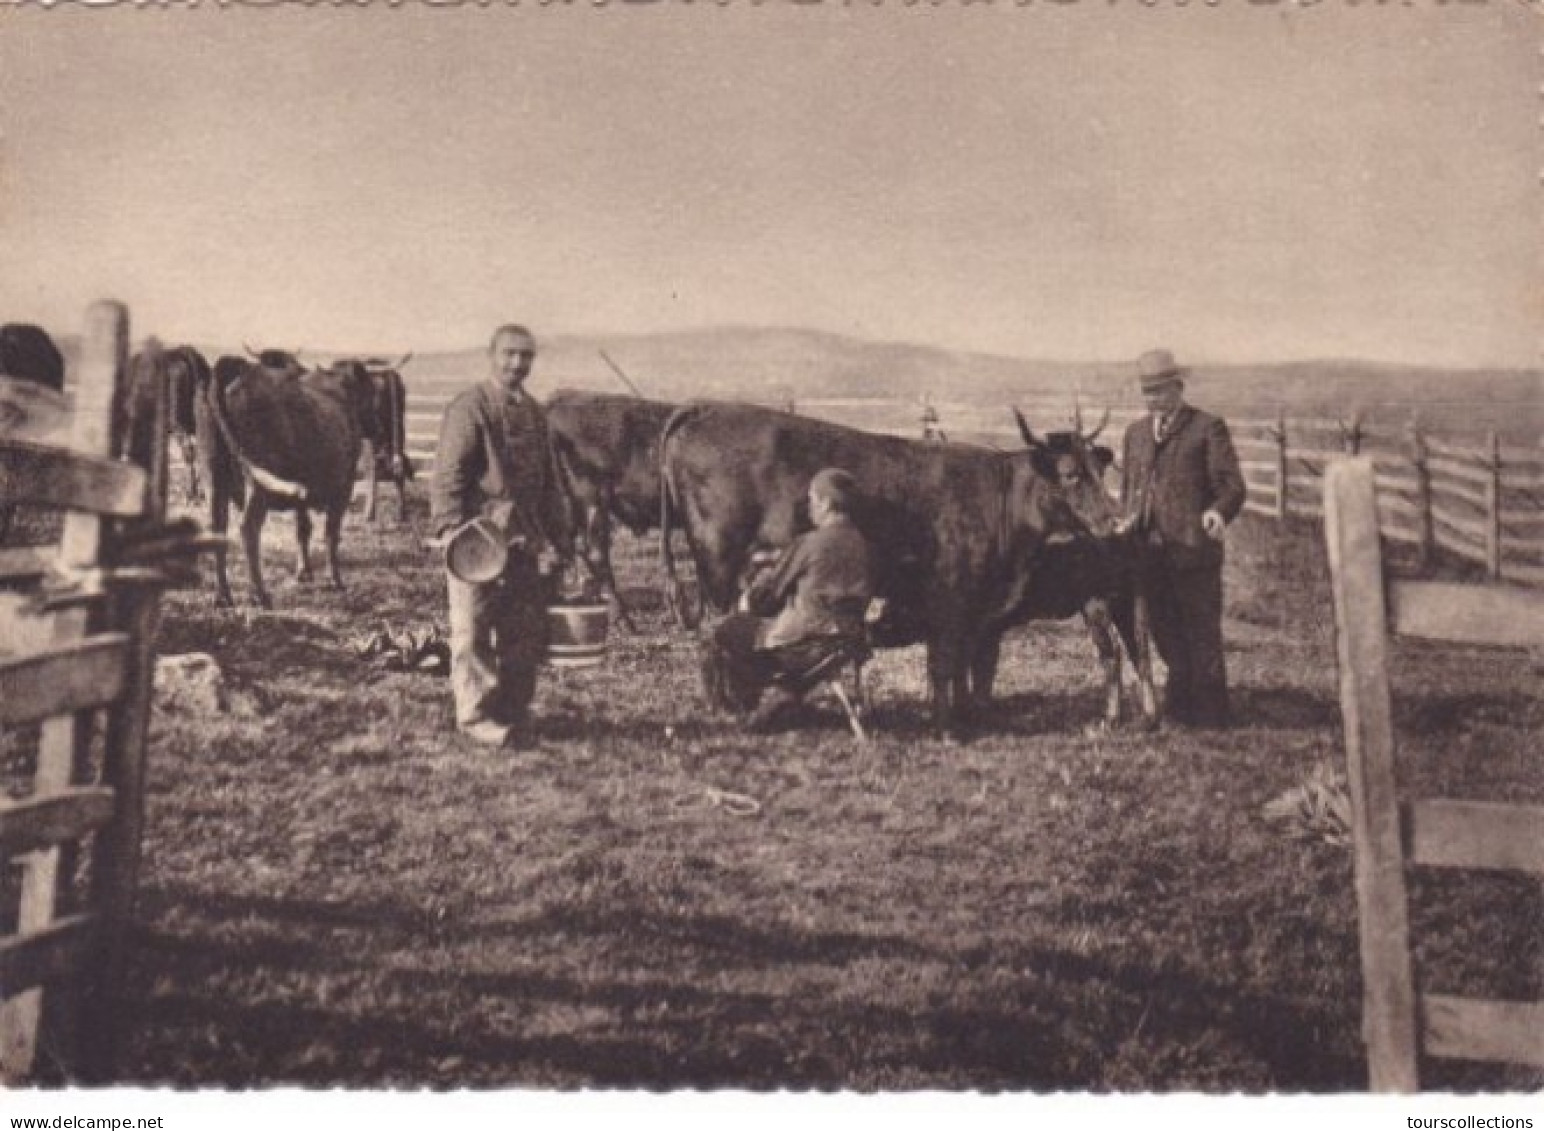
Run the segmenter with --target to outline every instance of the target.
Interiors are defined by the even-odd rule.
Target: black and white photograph
[[[0,5],[0,1082],[32,1115],[88,1115],[58,1100],[153,1088],[513,1096],[773,1095],[1019,1097],[1023,1127],[1036,1097],[1250,1097],[1232,1123],[1285,1097],[1448,1097],[1441,1113],[1531,1127],[1544,1074],[1544,16],[1538,0],[602,0],[98,3]]]

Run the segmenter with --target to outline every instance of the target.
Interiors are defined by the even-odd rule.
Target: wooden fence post
[[[1496,430],[1489,430],[1486,436],[1486,455],[1488,475],[1485,485],[1486,533],[1486,549],[1488,573],[1493,580],[1501,578],[1502,539],[1501,516],[1501,466],[1499,436]]]
[[[1426,441],[1418,416],[1412,416],[1408,429],[1409,450],[1416,481],[1417,530],[1419,563],[1423,570],[1429,566],[1434,550],[1434,529],[1433,525],[1431,479]]]
[[[1416,999],[1412,963],[1408,949],[1409,929],[1394,766],[1392,707],[1387,671],[1386,600],[1372,463],[1362,459],[1331,463],[1325,478],[1325,525],[1337,635],[1337,653],[1349,792],[1353,811],[1355,880],[1363,974],[1363,1036],[1368,1049],[1371,1090],[1379,1092],[1415,1092],[1418,1088]]]
[[[1287,428],[1285,410],[1279,410],[1275,429],[1276,453],[1276,476],[1277,496],[1275,517],[1279,521],[1284,521],[1288,514],[1288,489]]]

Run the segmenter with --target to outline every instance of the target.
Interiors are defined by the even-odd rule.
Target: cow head
[[[344,360],[335,364],[329,372],[340,378],[357,427],[362,437],[370,441],[378,450],[390,442],[377,403],[376,385],[365,365],[357,360]]]
[[[262,366],[273,371],[293,376],[297,376],[305,371],[295,352],[279,349],[254,350],[250,345],[243,343],[245,351]]]
[[[1054,527],[1065,528],[1069,533],[1106,536],[1112,533],[1119,514],[1118,504],[1104,486],[1104,475],[1115,460],[1111,448],[1095,443],[1109,418],[1108,410],[1097,427],[1087,433],[1077,430],[1046,433],[1045,438],[1037,437],[1021,413],[1015,410],[1015,418],[1036,472],[1051,488],[1052,496],[1047,502],[1049,519]]]

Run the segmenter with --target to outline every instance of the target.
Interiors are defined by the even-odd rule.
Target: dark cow
[[[166,350],[152,338],[130,360],[116,410],[118,434],[129,448],[141,453],[150,452],[154,411],[154,379],[163,373],[168,387],[168,413],[165,425],[170,436],[177,442],[183,464],[189,476],[189,502],[202,502],[203,496],[200,482],[195,403],[200,390],[208,386],[211,370],[203,356],[191,346],[181,346]]]
[[[1021,603],[1008,616],[1012,625],[1037,620],[1062,620],[1081,614],[1096,648],[1105,680],[1105,725],[1115,725],[1121,718],[1122,642],[1137,674],[1140,697],[1139,706],[1146,726],[1157,724],[1157,696],[1153,682],[1145,603],[1141,598],[1139,548],[1132,535],[1114,533],[1114,510],[1102,513],[1100,508],[1081,508],[1092,534],[1058,534],[1050,537],[1034,565]],[[1109,415],[1086,437],[1081,431],[1056,431],[1037,439],[1020,417],[1021,434],[1032,451],[1038,468],[1066,494],[1076,494],[1094,486],[1103,491],[1103,475],[1113,462],[1113,450],[1095,442]],[[977,689],[981,694],[991,691],[986,671],[996,662],[982,656],[984,686]]]
[[[658,526],[660,514],[660,441],[665,425],[679,406],[625,395],[583,393],[565,390],[555,393],[546,404],[550,440],[561,485],[570,509],[570,528],[580,532],[580,549],[595,578],[616,605],[620,621],[631,631],[635,628],[617,588],[611,557],[611,520],[616,519],[638,536]]]
[[[224,356],[216,364],[205,394],[196,403],[199,445],[209,486],[212,531],[224,535],[231,501],[243,508],[242,540],[255,602],[268,609],[272,603],[261,574],[259,542],[262,525],[270,509],[295,509],[299,580],[312,577],[309,553],[312,507],[325,513],[325,543],[330,581],[335,588],[342,588],[338,551],[342,521],[349,505],[363,444],[379,438],[370,378],[362,366],[352,362],[333,369],[298,372],[288,362],[279,369]],[[232,604],[224,554],[216,556],[217,600],[222,606]]]
[[[377,481],[383,476],[395,484],[398,503],[398,523],[406,520],[406,483],[414,477],[414,469],[406,449],[406,388],[399,370],[412,358],[411,352],[395,362],[378,358],[365,359],[362,363],[370,379],[381,443],[372,443],[366,459],[366,490],[365,519],[377,521]]]
[[[65,377],[64,359],[49,334],[39,326],[25,323],[7,323],[0,326],[0,376],[28,381],[57,392],[62,391]]]
[[[873,434],[777,411],[742,405],[698,405],[681,410],[668,423],[662,443],[662,554],[669,584],[675,589],[669,542],[670,524],[678,516],[692,551],[704,599],[720,610],[730,608],[755,550],[786,545],[808,520],[799,507],[812,474],[824,466],[842,467],[855,475],[866,495],[855,517],[875,548],[877,593],[888,601],[887,615],[874,632],[880,646],[925,642],[934,724],[942,735],[955,737],[966,713],[989,697],[1003,633],[1026,608],[1028,592],[1049,537],[1057,532],[1089,534],[1114,518],[1114,501],[1092,480],[1072,492],[1050,479],[1047,451],[1024,429],[1031,451],[1008,453]]]

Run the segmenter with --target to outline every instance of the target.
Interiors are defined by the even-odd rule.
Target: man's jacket
[[[1223,557],[1222,543],[1207,536],[1202,525],[1202,514],[1212,508],[1230,523],[1245,505],[1246,489],[1225,421],[1188,405],[1181,405],[1174,413],[1161,443],[1155,439],[1153,417],[1143,416],[1128,427],[1125,434],[1122,479],[1122,512],[1149,541],[1161,543],[1176,566],[1220,567]]]
[[[550,450],[545,415],[540,405],[525,392],[511,396],[492,381],[485,381],[455,397],[444,414],[436,456],[431,496],[431,527],[437,534],[478,516],[490,518],[512,538],[525,537],[532,549],[548,544],[566,552],[571,533]]]
[[[873,592],[870,550],[863,536],[847,517],[838,517],[796,539],[772,568],[756,579],[746,594],[750,611],[761,616],[773,616],[758,635],[758,648],[774,648],[812,638],[862,630],[864,611]]]

